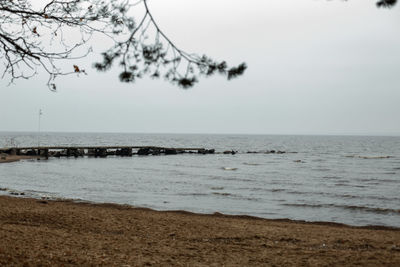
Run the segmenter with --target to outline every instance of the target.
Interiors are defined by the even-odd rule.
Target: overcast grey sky
[[[37,131],[38,109],[43,109],[42,131],[196,133],[302,134],[325,134],[400,135],[400,5],[391,10],[377,9],[374,0],[327,1],[317,0],[148,0],[154,16],[162,28],[177,45],[186,51],[206,54],[216,59],[226,60],[233,65],[246,61],[249,67],[244,76],[230,82],[216,76],[203,80],[192,89],[183,90],[161,80],[144,79],[132,84],[123,84],[118,81],[117,71],[98,73],[90,67],[94,58],[89,58],[82,63],[90,75],[77,78],[73,76],[58,79],[58,93],[50,92],[46,86],[46,75],[39,76],[26,81],[20,80],[7,88],[7,80],[0,81],[0,131]]]

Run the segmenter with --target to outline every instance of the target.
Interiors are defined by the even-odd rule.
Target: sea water
[[[194,154],[96,158],[51,158],[47,160],[28,160],[0,165],[0,193],[23,192],[25,197],[63,198],[87,201],[117,203],[163,210],[183,210],[201,213],[211,213],[218,212],[227,214],[246,215],[268,218],[285,218],[310,221],[326,221],[358,225],[379,225],[400,227],[400,137],[332,136],[215,135],[169,134],[113,134],[91,133],[12,133],[2,132],[0,136],[0,147],[11,146],[76,146],[80,145],[91,146],[116,145],[214,148],[220,152],[227,150],[239,151],[236,155],[226,154],[204,155]],[[265,153],[272,150],[288,152],[283,154]]]

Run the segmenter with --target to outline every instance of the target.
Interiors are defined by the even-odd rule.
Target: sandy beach
[[[354,227],[330,223],[310,223],[285,220],[271,220],[240,216],[228,216],[220,214],[204,215],[178,211],[163,212],[114,204],[97,204],[17,198],[2,196],[0,200],[0,266],[7,266],[144,266],[148,265],[199,266],[332,266],[400,266],[400,230],[381,227]]]

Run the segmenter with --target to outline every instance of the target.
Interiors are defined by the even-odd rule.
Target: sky
[[[113,132],[158,133],[307,134],[346,135],[400,135],[400,34],[400,4],[391,10],[377,9],[373,0],[328,1],[320,0],[149,0],[148,4],[156,20],[165,33],[183,50],[201,54],[236,65],[244,61],[248,66],[245,76],[229,81],[222,77],[215,76],[201,80],[194,88],[184,90],[162,80],[143,79],[131,84],[119,83],[117,69],[104,73],[98,73],[91,66],[97,55],[91,55],[79,64],[86,69],[88,75],[62,77],[57,81],[58,89],[54,94],[46,87],[47,75],[39,75],[28,80],[19,80],[8,86],[7,77],[0,81],[0,131],[38,131],[38,112],[42,109],[41,130],[52,132]],[[94,52],[101,52],[107,45],[99,43]]]

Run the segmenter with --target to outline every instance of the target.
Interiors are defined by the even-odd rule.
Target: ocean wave
[[[211,194],[215,195],[224,196],[236,196],[234,194],[223,192],[214,192]]]
[[[179,193],[176,195],[181,196],[207,196],[210,194],[202,193]]]
[[[269,191],[274,192],[282,192],[287,190],[284,189],[272,189]]]
[[[0,191],[2,191],[6,193],[7,194],[15,196],[25,196],[25,192],[21,191],[8,188],[0,188]]]
[[[263,164],[254,163],[250,163],[244,162],[243,165],[254,166],[259,166]]]
[[[331,171],[331,169],[327,168],[314,168],[316,169],[312,169],[312,171],[320,171],[324,172]]]
[[[222,190],[225,188],[223,187],[211,187],[211,190]]]
[[[345,186],[343,187],[352,186],[346,183],[335,183],[334,186],[340,186],[338,187]]]
[[[343,194],[327,193],[326,195],[336,198],[353,199],[363,199],[370,200],[389,201],[400,201],[400,198],[394,197],[373,196],[360,196],[348,194]]]
[[[387,159],[394,158],[394,157],[389,155],[383,156],[371,156],[355,155],[348,155],[344,157],[351,158],[370,159]]]
[[[354,181],[363,182],[371,182],[368,184],[372,184],[377,183],[375,184],[390,183],[395,183],[399,182],[399,180],[393,179],[389,179],[373,178],[366,178],[362,179],[361,178],[357,179],[354,179]],[[387,173],[382,173],[385,174],[389,174]],[[396,173],[391,173],[394,174]],[[373,182],[375,183],[371,183],[372,182]]]
[[[318,192],[298,191],[291,191],[283,190],[283,189],[280,191],[285,191],[289,194],[301,195],[318,196],[331,197],[337,199],[365,199],[370,200],[391,201],[400,201],[400,198],[392,197],[372,196],[363,196],[348,194],[341,194],[326,192]]]
[[[272,193],[278,192],[282,192],[286,191],[286,189],[278,188],[265,188],[253,187],[255,188],[250,187],[247,187],[243,188],[238,188],[241,190],[248,190],[252,192],[269,192],[267,193],[274,192]]]
[[[324,159],[319,158],[317,159],[313,159],[312,162],[326,162],[326,160]]]
[[[234,171],[238,170],[238,168],[228,167],[222,167],[223,170],[230,171]]]
[[[261,200],[258,198],[251,197],[239,195],[231,193],[225,192],[212,192],[212,195],[223,197],[234,199],[250,201],[253,201],[256,202]]]
[[[344,177],[338,176],[324,176],[321,178],[328,179],[341,179]]]
[[[233,177],[217,176],[212,176],[209,178],[216,180],[229,181],[233,181],[248,182],[252,182],[255,180],[251,179],[243,178]]]
[[[378,214],[395,214],[400,215],[400,209],[399,209],[377,208],[364,206],[348,205],[330,204],[312,204],[300,203],[302,204],[296,203],[285,203],[280,205],[295,207],[314,208],[337,208],[346,210],[359,211]]]
[[[369,186],[364,185],[358,185],[360,184],[354,185],[356,184],[351,184],[346,181],[347,182],[339,182],[334,184],[334,187],[338,186],[339,187],[350,187],[361,188],[365,188]]]
[[[22,191],[14,189],[8,188],[0,188],[0,191],[5,193],[6,194],[19,197],[26,197],[40,199],[49,199],[53,200],[62,199],[61,197],[54,193],[46,192],[46,191],[26,190]]]

